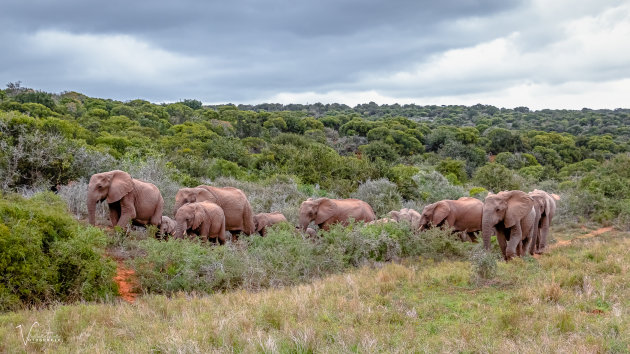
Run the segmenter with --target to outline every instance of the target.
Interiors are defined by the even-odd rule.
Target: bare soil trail
[[[122,259],[111,254],[107,252],[106,256],[116,261],[117,265],[116,274],[113,279],[118,284],[118,290],[119,294],[123,300],[129,303],[134,303],[136,299],[139,295],[136,291],[138,283],[134,270],[126,267]]]
[[[585,239],[594,237],[604,233],[612,231],[614,228],[611,226],[608,227],[600,228],[584,235],[578,236],[571,240],[560,240],[556,243],[550,246],[549,248],[553,249],[559,247],[569,245],[571,244],[573,240]]]

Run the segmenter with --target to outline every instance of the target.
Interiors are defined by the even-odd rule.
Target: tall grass
[[[471,281],[473,272],[469,263],[457,259],[441,262],[416,258],[397,263],[378,264],[374,267],[362,267],[300,285],[253,292],[239,290],[205,296],[180,292],[167,296],[150,295],[139,298],[135,304],[90,304],[62,305],[39,311],[32,310],[0,315],[0,352],[166,352],[170,353],[253,352],[271,352],[312,353],[316,352],[469,353],[503,352],[532,353],[562,352],[581,353],[624,353],[630,350],[629,282],[630,240],[628,233],[610,233],[597,238],[577,241],[570,246],[556,248],[537,260],[530,258],[498,263],[493,281],[483,282]],[[23,344],[16,326],[29,326],[36,321],[41,325],[34,327],[33,334],[40,335],[49,331],[62,341]],[[575,234],[559,234],[559,238],[570,238]]]

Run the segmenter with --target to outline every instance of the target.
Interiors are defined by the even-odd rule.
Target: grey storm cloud
[[[563,30],[553,21],[540,16],[530,16],[536,2],[496,0],[398,1],[350,0],[300,1],[114,1],[48,0],[26,1],[9,0],[2,3],[0,15],[3,30],[0,35],[5,48],[0,57],[0,78],[6,82],[21,80],[25,85],[50,91],[75,90],[91,95],[127,100],[140,97],[154,101],[173,101],[185,98],[196,98],[206,102],[235,102],[256,103],[283,93],[377,91],[385,95],[404,97],[463,94],[496,90],[519,81],[519,74],[530,75],[534,68],[493,70],[482,83],[477,75],[468,81],[465,75],[442,82],[431,75],[430,62],[449,60],[444,54],[459,48],[468,48],[517,33],[517,50],[529,51],[555,43],[563,38]],[[611,0],[606,6],[572,5],[571,9],[581,15],[620,3]],[[612,63],[609,72],[617,65],[613,77],[627,74],[627,65]],[[414,73],[420,79],[392,80],[400,72]],[[547,70],[557,76],[558,70]],[[568,14],[557,13],[559,19]]]

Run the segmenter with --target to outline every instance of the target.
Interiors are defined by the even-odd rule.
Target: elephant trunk
[[[97,197],[92,196],[88,196],[87,203],[88,214],[89,222],[92,225],[96,225],[95,214],[96,205],[99,201]]]
[[[487,250],[490,250],[490,242],[491,238],[494,228],[494,226],[490,218],[483,218],[482,221],[482,236],[484,248]]]
[[[185,226],[185,221],[181,222],[178,222],[173,236],[175,237],[173,238],[179,239],[183,238],[183,235],[186,227]]]
[[[310,220],[306,217],[300,217],[299,222],[299,228],[305,233],[308,226],[309,225],[311,220]]]

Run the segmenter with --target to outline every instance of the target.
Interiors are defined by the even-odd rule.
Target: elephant
[[[366,223],[366,225],[375,225],[389,223],[395,223],[399,222],[395,219],[393,218],[383,218],[379,219]]]
[[[208,201],[189,203],[184,205],[178,209],[175,218],[177,225],[174,237],[179,239],[183,238],[184,231],[189,231],[198,235],[204,240],[211,238],[215,240],[218,238],[219,244],[224,244],[226,240],[225,233],[226,230],[224,210],[216,204]]]
[[[421,215],[416,210],[408,208],[404,208],[399,211],[391,211],[389,214],[392,220],[396,222],[405,221],[409,222],[413,229],[418,229],[420,225]]]
[[[484,203],[475,198],[467,197],[463,197],[456,200],[444,200],[425,206],[420,217],[420,229],[424,230],[430,227],[440,227],[444,226],[451,227],[454,231],[459,233],[462,242],[469,239],[473,242],[477,242],[477,238],[474,232],[482,230],[482,215]]]
[[[287,222],[286,218],[282,213],[276,212],[270,213],[261,213],[254,215],[254,223],[256,231],[262,236],[266,236],[266,227],[279,223],[283,222]]]
[[[318,225],[320,229],[328,230],[331,224],[340,223],[346,225],[351,218],[357,221],[369,222],[377,219],[370,205],[362,200],[354,199],[339,199],[319,198],[317,199],[309,198],[301,204],[299,214],[299,226],[304,232],[311,221]]]
[[[225,216],[226,229],[236,236],[240,231],[247,235],[253,234],[256,230],[254,224],[252,208],[245,194],[239,189],[231,187],[225,187],[221,188],[203,185],[193,188],[182,188],[176,193],[175,214],[182,205],[195,202],[208,201],[215,203],[223,209]]]
[[[167,216],[162,216],[162,220],[160,228],[159,237],[163,238],[167,235],[174,235],[174,234],[176,230],[177,222],[169,217]]]
[[[504,191],[495,194],[488,194],[483,205],[482,226],[482,237],[485,250],[490,250],[490,240],[493,230],[496,231],[497,239],[503,256],[506,261],[512,259],[515,255],[523,256],[525,251],[530,250],[534,233],[536,214],[534,206],[534,200],[524,192],[518,190]]]
[[[532,197],[535,203],[536,215],[536,219],[535,226],[536,224],[534,239],[530,253],[534,253],[541,254],[545,252],[547,245],[549,230],[552,220],[556,210],[556,201],[561,198],[555,194],[550,194],[542,190],[536,189],[528,194]]]
[[[107,172],[99,173],[91,176],[88,187],[87,204],[89,223],[95,226],[95,213],[96,203],[106,200],[108,204],[112,226],[126,227],[131,220],[134,224],[145,225],[150,224],[161,226],[164,201],[158,188],[153,184],[132,178],[128,173],[120,170],[114,170]]]

